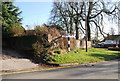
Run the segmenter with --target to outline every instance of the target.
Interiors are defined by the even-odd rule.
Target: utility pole
[[[86,32],[85,36],[86,48],[86,52],[88,52],[88,48],[87,43],[88,37],[87,33],[88,35],[87,31],[88,33],[87,28],[87,19],[86,8],[86,4],[84,8],[85,14],[85,32]]]

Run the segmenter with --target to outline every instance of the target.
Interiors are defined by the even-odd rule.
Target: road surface
[[[118,62],[120,61],[116,60],[111,60],[113,61],[109,61],[101,62],[93,64],[93,66],[91,65],[82,66],[78,66],[66,68],[56,69],[52,70],[40,71],[35,72],[23,73],[14,74],[4,75],[1,77],[4,79],[118,79]]]

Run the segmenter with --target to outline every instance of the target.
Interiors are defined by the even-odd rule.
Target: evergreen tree
[[[17,23],[22,24],[20,23],[22,19],[21,17],[20,19],[20,15],[21,11],[19,11],[19,8],[13,5],[13,2],[2,2],[0,3],[2,6],[2,18],[1,16],[2,20],[2,32],[3,36],[9,35],[10,34],[10,30],[12,26],[10,25]]]

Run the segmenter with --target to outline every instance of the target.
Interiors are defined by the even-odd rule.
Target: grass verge
[[[52,61],[48,62],[51,63],[59,64],[70,63],[82,63],[80,64],[87,63],[92,63],[102,61],[111,60],[115,59],[120,58],[120,51],[112,51],[107,49],[95,48],[89,48],[89,51],[87,52],[84,51],[86,50],[74,50],[65,54],[59,54],[51,55]]]

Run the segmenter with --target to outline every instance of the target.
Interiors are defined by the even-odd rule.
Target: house
[[[103,42],[100,43],[100,45],[102,45],[104,47],[119,47],[120,49],[120,35],[110,35],[106,37],[103,41]]]

